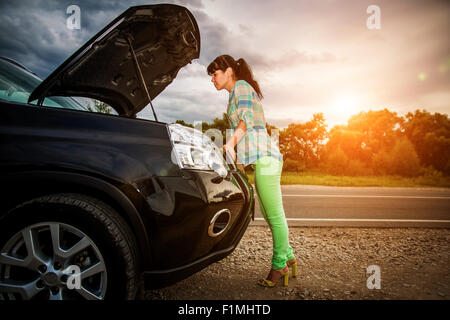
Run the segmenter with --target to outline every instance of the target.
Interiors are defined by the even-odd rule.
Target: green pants
[[[280,183],[282,168],[282,162],[270,156],[259,158],[253,166],[256,189],[260,208],[265,220],[269,225],[272,233],[273,247],[273,255],[271,261],[272,265],[272,269],[280,269],[286,267],[286,261],[290,260],[294,258],[293,250],[289,243],[289,233],[286,219],[283,207]]]

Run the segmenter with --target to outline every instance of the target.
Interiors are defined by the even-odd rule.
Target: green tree
[[[348,166],[349,160],[347,156],[343,150],[339,147],[338,148],[328,155],[327,158],[325,165],[325,170],[329,173],[333,175],[342,175],[346,173],[346,170]]]
[[[287,128],[283,129],[279,134],[279,144],[280,150],[286,160],[288,158],[299,162],[307,168],[316,167],[320,160],[325,139],[326,139],[327,135],[325,120],[322,113],[313,114],[313,119],[305,123],[297,124],[293,123],[289,124]]]
[[[210,128],[214,128],[219,130],[224,133],[225,133],[226,129],[230,128],[229,127],[229,125],[226,112],[225,114],[224,112],[222,115],[222,118],[214,118],[213,121],[209,126]]]
[[[223,113],[221,119],[217,117],[213,119],[212,123],[210,123],[203,121],[201,127],[203,133],[210,129],[216,129],[220,131],[223,138],[223,144],[225,144],[226,135],[226,131],[229,127],[226,113]],[[186,122],[183,120],[175,120],[177,121],[175,122],[188,127],[194,128],[194,125]]]
[[[360,153],[360,160],[367,163],[370,162],[374,154],[384,149],[391,150],[401,133],[400,129],[403,122],[403,118],[399,116],[398,117],[396,112],[392,112],[387,109],[374,111],[362,112],[350,118],[347,125],[347,129],[351,131],[358,132],[361,136],[361,141],[360,148],[362,149]]]
[[[355,159],[366,162],[368,157],[368,153],[365,145],[364,138],[364,134],[357,130],[350,130],[347,126],[339,125],[331,128],[329,135],[329,139],[326,145],[326,154],[331,154],[335,152],[339,149],[345,153],[348,158]]]
[[[420,164],[420,161],[413,145],[405,135],[397,140],[394,146],[391,150],[381,150],[373,156],[372,163],[373,172],[380,175],[389,174],[405,176],[409,177],[418,175],[422,173],[423,169]]]
[[[193,125],[185,122],[184,120],[176,120],[175,123],[179,124],[184,126],[193,128]]]
[[[107,114],[111,114],[112,112],[112,108],[107,104],[103,102],[98,100],[92,99],[94,103],[94,105],[92,108],[90,104],[87,105],[88,110],[92,112],[102,113]]]
[[[419,175],[421,171],[421,168],[419,159],[413,145],[406,136],[398,139],[390,154],[390,167],[391,173],[403,176],[407,176],[411,177]]]
[[[414,146],[421,163],[425,167],[431,166],[447,175],[450,175],[450,121],[447,114],[442,114],[438,113],[432,114],[424,110],[417,110],[413,113],[409,112],[405,117],[406,119],[402,126],[405,134]]]
[[[383,110],[363,112],[353,116],[349,119],[347,125],[341,125],[333,127],[330,131],[329,135],[329,139],[326,145],[324,158],[328,159],[326,167],[328,168],[333,166],[329,158],[332,154],[334,158],[339,155],[338,159],[342,158],[341,152],[343,152],[349,160],[347,168],[342,168],[341,172],[350,175],[365,175],[374,173],[383,174],[391,170],[388,166],[392,164],[385,155],[392,150],[397,141],[402,136],[401,125],[403,122],[403,118],[398,116],[395,112],[391,112],[384,108]]]
[[[202,124],[202,131],[204,134],[207,130],[212,129],[216,129],[220,131],[222,135],[223,139],[223,144],[227,143],[226,142],[226,130],[229,129],[229,124],[228,120],[227,115],[226,113],[222,113],[222,118],[217,118],[219,117],[214,118],[212,122],[210,123],[203,121]],[[183,120],[176,120],[175,122],[185,126],[193,128],[195,126],[192,124],[188,123]],[[266,123],[266,128],[270,136],[271,134],[271,130],[274,129],[278,129],[277,127],[272,125],[268,123]]]
[[[305,170],[305,166],[304,163],[298,160],[294,160],[290,158],[286,158],[283,162],[283,169],[284,171],[293,172],[301,172]]]
[[[392,172],[391,165],[391,158],[389,154],[386,150],[379,150],[373,157],[371,166],[375,174],[380,175],[384,175],[389,174]]]

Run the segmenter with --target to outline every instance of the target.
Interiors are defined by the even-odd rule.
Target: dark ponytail
[[[229,67],[231,67],[234,73],[236,80],[244,80],[250,84],[257,93],[259,98],[262,99],[263,97],[261,90],[257,82],[253,77],[253,74],[251,69],[247,62],[242,58],[241,58],[236,61],[231,56],[227,55],[218,56],[207,68],[208,75],[212,75],[216,70],[220,70],[225,71]]]

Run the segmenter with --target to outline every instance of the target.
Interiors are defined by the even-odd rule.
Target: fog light
[[[212,237],[216,237],[223,233],[227,228],[231,220],[231,212],[227,209],[222,209],[217,212],[212,219],[208,228],[208,235]]]

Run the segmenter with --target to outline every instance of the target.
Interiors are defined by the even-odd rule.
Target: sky
[[[301,123],[311,120],[314,113],[323,113],[329,129],[338,124],[346,124],[349,117],[362,111],[387,109],[401,115],[420,109],[448,114],[450,110],[450,1],[418,0],[254,0],[250,1],[240,0],[180,0],[167,2],[185,6],[192,12],[199,26],[201,39],[201,56],[182,69],[175,80],[152,102],[160,121],[173,122],[178,119],[191,123],[195,121],[210,121],[226,112],[228,97],[227,90],[217,91],[206,72],[206,67],[217,55],[228,54],[237,59],[244,58],[251,67],[264,95],[263,106],[267,123],[283,129],[291,123]],[[94,1],[26,0],[10,1],[0,0],[0,54],[18,61],[44,78],[75,51],[112,20],[130,6],[156,3],[152,1],[132,1],[98,0]],[[72,4],[80,7],[80,29],[68,29],[66,22],[70,15],[66,10]],[[153,119],[151,108],[147,107],[137,115],[142,118]]]

